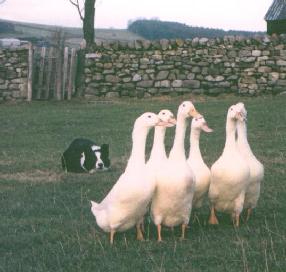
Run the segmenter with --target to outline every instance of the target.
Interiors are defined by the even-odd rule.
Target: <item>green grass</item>
[[[164,243],[156,243],[156,230],[147,216],[145,227],[147,242],[136,242],[134,229],[116,235],[114,245],[110,247],[107,234],[99,230],[90,211],[89,199],[100,201],[114,184],[126,165],[131,146],[131,132],[135,118],[145,111],[158,111],[163,108],[168,108],[175,112],[183,97],[174,98],[139,100],[93,101],[75,100],[71,102],[38,102],[0,105],[0,256],[0,272],[29,271],[220,271],[285,271],[286,265],[286,184],[285,166],[286,158],[286,126],[285,97],[248,98],[230,97],[208,98],[195,97],[196,105],[199,111],[203,113],[210,127],[214,129],[213,134],[202,134],[201,149],[206,162],[210,165],[217,159],[223,149],[225,134],[225,118],[227,109],[230,105],[239,101],[244,101],[248,111],[248,135],[254,153],[265,165],[265,178],[258,207],[249,222],[236,229],[231,225],[229,215],[219,214],[220,226],[207,226],[208,208],[206,204],[198,213],[196,219],[191,222],[186,241],[178,241],[180,229],[175,229],[174,233],[167,229],[163,229]],[[111,149],[112,170],[104,173],[86,174],[64,174],[60,167],[60,154],[74,138],[80,136],[94,139],[99,143],[108,142]],[[169,129],[167,133],[166,145],[169,150],[173,139],[174,129]],[[152,139],[150,134],[147,147],[149,152]]]

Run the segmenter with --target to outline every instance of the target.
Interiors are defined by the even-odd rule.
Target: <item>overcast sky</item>
[[[148,19],[155,18],[165,21],[174,21],[193,26],[199,26],[217,28],[221,28],[225,30],[239,30],[266,31],[266,24],[263,18],[273,0],[177,0],[173,1],[169,0],[97,0],[96,6],[95,27],[100,28],[127,28],[128,20],[134,20],[138,18],[144,18]],[[21,21],[56,25],[82,27],[81,21],[75,7],[70,4],[69,0],[7,0],[0,7],[0,18]]]

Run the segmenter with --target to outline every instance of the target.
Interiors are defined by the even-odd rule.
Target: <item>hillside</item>
[[[127,29],[95,29],[95,39],[101,41],[110,41],[114,40],[125,41],[130,41],[143,39],[156,40],[164,38],[169,39],[177,38],[190,39],[196,37],[204,37],[211,38],[220,37],[228,35],[233,35],[252,36],[256,34],[263,34],[263,32],[231,31],[225,31],[221,29],[217,29],[198,27],[194,27],[175,22],[167,22],[156,20],[137,20],[130,24]],[[48,43],[52,40],[56,33],[60,30],[64,32],[68,44],[75,47],[79,46],[82,36],[82,29],[80,28],[64,27],[49,25],[19,22],[0,19],[0,38],[5,38],[9,37],[18,38],[24,40],[28,40],[39,44]]]
[[[233,30],[227,31],[220,29],[199,27],[195,27],[180,23],[155,20],[136,20],[128,26],[128,30],[149,40],[154,40],[166,38],[167,39],[172,39],[176,38],[189,39],[197,37],[203,37],[212,38],[221,37],[229,35],[250,36],[257,34],[263,34],[263,32],[234,31]]]
[[[67,39],[69,43],[77,45],[80,41],[82,37],[82,29],[80,28],[64,27],[48,25],[37,24],[29,23],[25,23],[13,21],[4,20],[0,19],[0,38],[4,38],[11,37],[33,41],[42,40],[48,41],[53,38],[56,32],[60,30],[64,32]],[[143,39],[142,37],[136,34],[125,29],[95,29],[95,34],[96,40],[108,41],[113,40],[130,41],[134,40]]]

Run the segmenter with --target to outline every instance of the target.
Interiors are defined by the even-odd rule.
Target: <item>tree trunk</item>
[[[93,44],[94,40],[94,26],[95,8],[95,4],[96,0],[85,0],[85,4],[84,8],[85,12],[83,20],[83,30],[84,38],[86,42],[87,47],[88,47]]]

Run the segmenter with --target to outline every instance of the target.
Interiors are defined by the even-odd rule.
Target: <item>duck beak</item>
[[[164,121],[160,119],[158,123],[157,122],[156,126],[173,127],[175,124],[176,126],[176,119],[174,118],[169,118],[169,119],[168,121]]]
[[[167,126],[168,123],[163,121],[160,119],[155,126]]]
[[[194,108],[190,110],[189,115],[189,116],[194,118],[202,115]]]
[[[175,118],[171,118],[169,119],[167,124],[169,124],[166,126],[171,127],[172,127],[176,125],[176,119]]]
[[[205,122],[202,127],[202,130],[208,133],[214,132],[213,131],[213,129],[209,128],[206,122]]]
[[[236,113],[236,116],[238,120],[242,122],[246,122],[247,120],[247,118],[243,112],[240,111]]]

